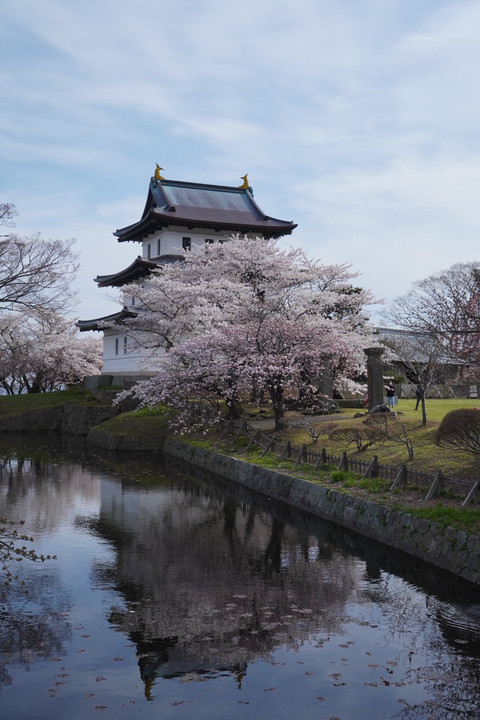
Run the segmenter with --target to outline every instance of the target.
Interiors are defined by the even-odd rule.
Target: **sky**
[[[266,214],[299,224],[293,235],[279,241],[282,247],[303,247],[309,256],[327,263],[347,263],[359,275],[356,281],[386,303],[408,292],[412,283],[460,262],[478,261],[480,166],[480,2],[469,0],[174,0],[0,0],[0,202],[13,202],[19,212],[15,231],[23,236],[40,230],[43,238],[75,239],[80,258],[77,317],[91,319],[117,311],[113,292],[96,287],[94,277],[123,270],[139,253],[139,244],[119,243],[112,233],[140,219],[156,162],[169,179],[237,186],[246,172],[257,202]]]

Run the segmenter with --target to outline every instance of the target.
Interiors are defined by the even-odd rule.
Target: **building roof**
[[[117,273],[95,277],[95,282],[97,282],[99,287],[119,287],[123,285],[134,281],[150,274],[153,269],[158,269],[158,263],[144,259],[138,256],[131,265]]]
[[[186,227],[190,229],[203,228],[216,232],[247,233],[256,233],[269,237],[279,237],[289,234],[297,227],[295,223],[278,219],[265,215],[254,200],[251,188],[225,186],[160,179],[151,177],[146,204],[141,218],[138,222],[117,230],[114,234],[120,242],[129,241],[142,242],[146,237],[164,227],[173,225]]]
[[[89,320],[77,320],[76,325],[80,331],[103,331],[107,327],[121,322],[123,319],[128,318],[135,317],[136,313],[127,310],[124,308],[116,313],[106,316]]]
[[[392,350],[394,355],[394,360],[402,362],[402,348],[403,348],[410,363],[424,363],[428,362],[435,356],[436,361],[443,364],[464,365],[465,361],[453,355],[440,345],[435,334],[427,331],[409,330],[397,328],[386,328],[378,327],[377,330],[380,340]]]

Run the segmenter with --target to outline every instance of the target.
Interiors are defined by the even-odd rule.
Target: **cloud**
[[[275,0],[246,0],[238,6],[219,0],[179,0],[175,4],[154,0],[83,0],[17,0],[4,9],[0,32],[2,117],[0,121],[0,158],[5,198],[18,204],[24,224],[82,238],[82,257],[87,277],[116,270],[125,253],[110,234],[117,228],[137,220],[143,208],[148,181],[156,162],[162,163],[168,177],[236,185],[247,171],[260,205],[268,214],[300,223],[297,232],[284,242],[296,243],[331,262],[349,262],[362,272],[362,281],[378,295],[389,297],[406,292],[412,281],[460,260],[473,260],[479,215],[477,199],[480,111],[474,68],[480,63],[480,7],[471,0],[426,0],[420,4],[402,0]],[[139,249],[130,246],[132,260]],[[386,269],[393,257],[395,270]]]

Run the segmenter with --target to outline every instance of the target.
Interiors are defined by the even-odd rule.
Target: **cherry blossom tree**
[[[232,415],[237,413],[240,400],[253,386],[263,389],[270,395],[278,429],[282,423],[287,393],[299,396],[300,390],[311,398],[318,395],[318,380],[325,372],[333,375],[338,386],[349,382],[362,371],[364,359],[363,348],[372,342],[364,308],[372,299],[369,293],[353,286],[351,281],[355,276],[346,265],[326,265],[310,260],[301,249],[281,250],[273,239],[235,237],[230,242],[213,244],[197,252],[186,253],[184,261],[159,268],[145,285],[130,286],[126,292],[136,298],[137,316],[125,322],[141,345],[156,349],[158,353],[158,375],[135,386],[133,392],[145,405],[166,402],[179,409],[179,423],[192,425],[196,413],[201,423],[216,414],[219,398],[226,403]]]
[[[33,314],[29,312],[7,314],[0,318],[0,385],[6,394],[45,392],[59,389],[65,385],[80,382],[85,375],[99,374],[102,366],[102,345],[99,339],[91,337],[81,337],[72,320],[52,311],[47,315],[43,313]]]

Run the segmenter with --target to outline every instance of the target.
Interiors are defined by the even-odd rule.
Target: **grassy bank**
[[[91,391],[78,387],[74,387],[61,391],[46,393],[38,393],[9,396],[0,395],[0,417],[6,417],[57,406],[67,403],[94,406],[111,404],[114,393],[107,390],[95,393]]]
[[[308,432],[297,427],[289,428],[279,435],[282,442],[290,441],[296,448],[305,444],[319,451],[324,447],[330,455],[341,456],[343,452],[368,462],[376,455],[380,463],[396,467],[405,464],[410,468],[425,472],[434,473],[440,468],[445,475],[473,480],[480,479],[480,458],[467,452],[457,452],[435,445],[434,440],[436,430],[445,414],[454,409],[476,407],[477,400],[430,400],[427,404],[427,426],[422,426],[421,410],[415,411],[415,400],[401,400],[397,408],[398,418],[405,426],[414,446],[414,459],[409,461],[405,445],[388,441],[376,443],[367,449],[359,452],[356,447],[332,440],[329,436],[333,429],[339,427],[362,427],[365,417],[354,418],[358,410],[343,409],[338,415],[307,418],[299,418],[312,423],[320,434],[316,445],[312,444]],[[480,505],[474,505],[462,508],[460,499],[444,494],[425,502],[426,490],[411,487],[390,492],[391,481],[380,478],[363,478],[355,473],[340,471],[333,467],[315,471],[311,465],[296,465],[293,460],[281,460],[271,453],[263,454],[263,449],[250,445],[246,438],[232,437],[219,442],[217,434],[189,439],[217,451],[232,455],[245,461],[309,480],[360,497],[369,499],[436,522],[443,526],[451,526],[471,534],[480,534]],[[272,433],[272,424],[265,420],[265,410],[258,420],[253,414],[248,420],[266,433]],[[291,417],[298,421],[299,417],[293,413]]]
[[[330,432],[336,427],[361,427],[366,417],[353,418],[359,410],[346,408],[334,416],[303,417],[293,413],[286,417],[305,420],[312,423],[320,434],[314,449],[325,447],[330,455],[341,455],[343,451],[368,462],[377,454],[380,463],[395,466],[406,464],[413,469],[434,473],[440,468],[445,475],[473,480],[480,479],[480,458],[465,452],[457,452],[436,446],[434,442],[435,431],[445,414],[453,409],[477,407],[477,400],[434,400],[427,402],[427,425],[423,427],[420,409],[415,411],[415,400],[401,400],[397,408],[399,420],[405,425],[414,445],[414,459],[409,461],[405,445],[392,442],[376,443],[364,451],[357,451],[355,447],[330,439]],[[362,480],[360,476],[330,468],[322,468],[320,473],[307,465],[297,465],[292,461],[281,461],[274,455],[252,446],[247,449],[248,441],[243,437],[232,438],[219,442],[219,433],[217,428],[206,435],[184,438],[214,450],[238,457],[246,461],[307,479],[342,491],[406,510],[420,516],[476,534],[480,534],[480,505],[461,509],[459,500],[444,496],[425,503],[423,494],[413,491],[389,492],[390,481],[375,478]],[[84,405],[111,404],[114,393],[89,391],[78,388],[72,388],[61,392],[0,398],[0,418],[69,402]],[[168,431],[168,415],[160,410],[144,410],[121,414],[99,426],[103,432],[118,436],[144,436],[161,435]],[[266,433],[272,433],[271,411],[266,406],[259,411],[254,408],[247,408],[249,422],[258,426]],[[311,445],[311,438],[304,429],[293,427],[282,432],[281,441],[289,440],[294,446]]]
[[[445,475],[475,480],[480,479],[480,456],[476,456],[471,453],[455,451],[435,445],[435,433],[443,417],[452,410],[462,408],[473,408],[480,404],[477,400],[464,399],[440,400],[435,399],[427,401],[427,424],[423,427],[420,409],[415,411],[415,400],[400,400],[396,408],[398,420],[404,424],[414,446],[414,458],[409,461],[406,445],[396,442],[386,441],[382,443],[376,442],[366,450],[358,452],[355,446],[336,441],[328,435],[334,427],[362,427],[366,417],[353,418],[358,411],[346,409],[341,411],[340,419],[312,419],[321,434],[317,443],[319,448],[326,447],[329,453],[340,456],[343,451],[367,461],[377,455],[380,463],[396,466],[407,463],[410,468],[420,471],[435,473],[440,468]],[[306,431],[292,429],[283,434],[297,446],[311,441]]]

